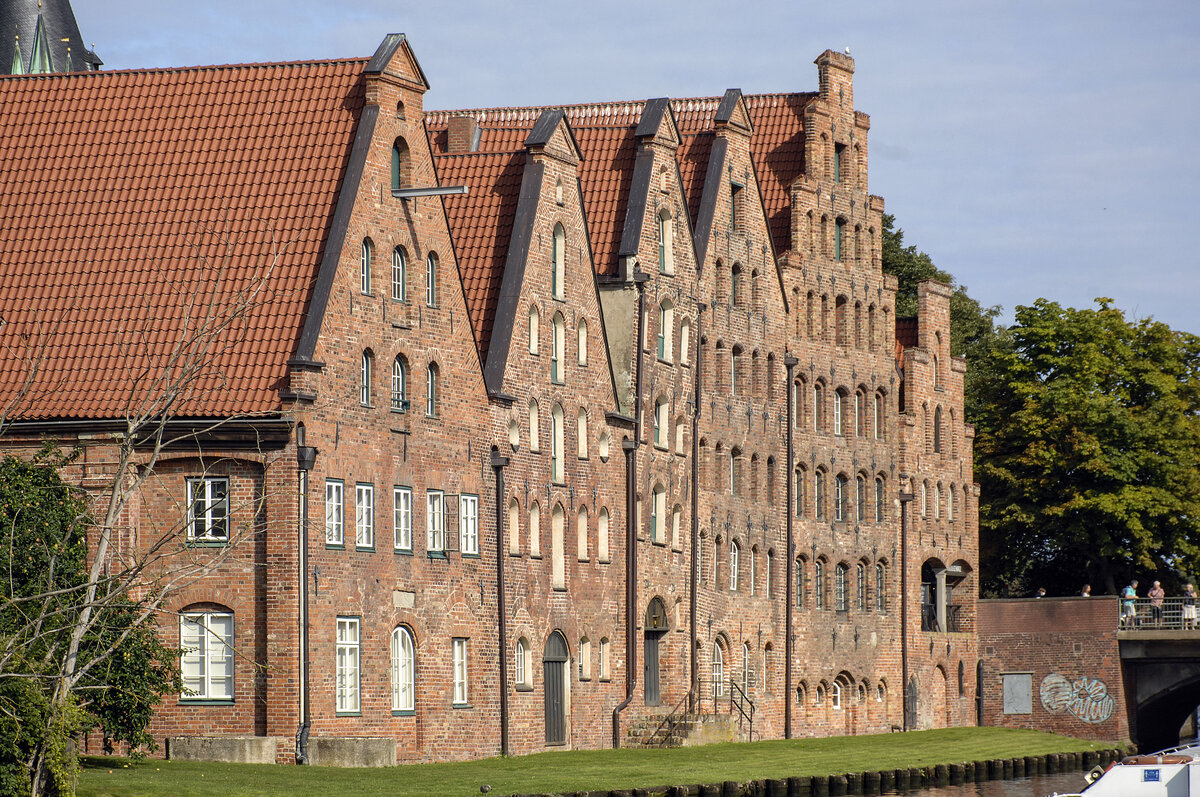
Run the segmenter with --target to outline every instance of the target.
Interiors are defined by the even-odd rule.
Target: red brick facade
[[[228,476],[232,544],[215,571],[169,597],[163,635],[176,644],[181,612],[232,613],[234,657],[231,700],[168,699],[153,723],[155,736],[251,735],[277,738],[277,760],[289,761],[306,712],[309,738],[390,739],[400,762],[618,745],[635,719],[678,711],[725,714],[754,709],[754,738],[878,732],[905,725],[905,677],[915,698],[911,727],[973,724],[975,718],[977,511],[969,425],[962,418],[963,362],[949,356],[949,288],[923,283],[917,320],[894,318],[895,280],[880,271],[882,200],[867,193],[868,118],[853,105],[853,60],[829,50],[817,59],[820,91],[531,109],[425,112],[426,81],[405,40],[390,39],[358,78],[364,102],[331,215],[321,264],[314,271],[276,414],[290,424],[287,442],[160,460],[130,520],[135,529],[179,525],[190,476]],[[413,643],[411,699],[394,688],[407,671],[391,646],[402,636]],[[908,531],[901,534],[901,495],[912,491]],[[422,190],[461,185],[467,195]]]

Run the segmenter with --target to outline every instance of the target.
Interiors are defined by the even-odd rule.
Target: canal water
[[[991,781],[902,792],[889,792],[885,794],[903,794],[907,797],[1045,797],[1057,793],[1078,793],[1085,786],[1084,771],[1072,771],[999,781]]]

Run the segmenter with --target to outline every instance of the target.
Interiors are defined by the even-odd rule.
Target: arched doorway
[[[915,675],[910,677],[905,689],[905,699],[904,703],[905,725],[906,729],[913,730],[917,729],[918,689],[917,681]]]
[[[568,654],[566,642],[561,633],[555,630],[550,636],[546,644],[543,657],[544,685],[545,745],[562,745],[566,743],[566,681]]]
[[[647,609],[644,626],[644,692],[646,706],[661,706],[660,659],[659,655],[660,639],[670,629],[664,604],[660,597],[655,597],[650,602]]]

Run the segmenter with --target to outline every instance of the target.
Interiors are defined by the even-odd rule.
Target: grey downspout
[[[795,564],[794,513],[795,491],[794,430],[796,420],[794,416],[795,398],[794,369],[798,362],[797,358],[790,353],[785,356],[787,386],[785,392],[787,407],[786,413],[787,419],[787,469],[785,476],[787,482],[785,511],[786,525],[786,549],[787,550],[785,601],[785,739],[792,739],[793,648],[793,609],[795,582]]]
[[[901,618],[901,629],[902,698],[903,712],[902,727],[904,731],[911,730],[908,702],[909,684],[909,675],[907,633],[908,616],[907,559],[907,524],[908,504],[914,500],[914,493],[900,491],[898,495],[901,506],[901,575],[900,580],[901,602],[900,612]],[[908,477],[902,473],[899,477],[902,488],[907,483]]]
[[[635,350],[634,421],[634,440],[624,439],[622,445],[626,460],[626,693],[622,702],[614,708],[612,722],[613,737],[612,741],[614,749],[620,748],[620,714],[632,702],[636,688],[637,645],[636,632],[637,535],[636,500],[637,461],[636,454],[642,435],[641,403],[644,338],[644,287],[650,276],[642,271],[634,264],[633,281],[638,290]]]
[[[308,567],[308,539],[309,523],[308,500],[308,482],[309,472],[314,466],[318,449],[305,445],[305,431],[303,425],[298,425],[296,433],[297,451],[299,506],[298,542],[299,610],[300,655],[299,666],[301,685],[299,696],[299,712],[301,721],[296,734],[295,760],[298,765],[309,763],[308,741],[311,725],[310,721],[309,634]]]
[[[692,516],[691,531],[691,554],[689,610],[690,638],[690,649],[689,656],[691,675],[687,701],[689,713],[697,713],[699,671],[697,619],[698,615],[699,555],[699,468],[698,427],[701,411],[700,399],[702,356],[702,322],[703,304],[698,304],[697,309],[695,340],[695,366],[693,396],[694,408],[692,422],[691,512]]]
[[[508,679],[506,662],[507,648],[506,593],[504,536],[503,529],[503,504],[505,492],[504,468],[509,464],[509,459],[493,448],[490,461],[495,475],[496,503],[496,525],[498,648],[501,756],[509,756],[509,728]]]

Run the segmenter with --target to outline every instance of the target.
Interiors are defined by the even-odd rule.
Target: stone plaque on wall
[[[1002,675],[1003,681],[1003,710],[1005,714],[1032,714],[1032,673],[1007,673]]]

